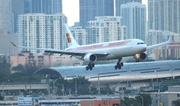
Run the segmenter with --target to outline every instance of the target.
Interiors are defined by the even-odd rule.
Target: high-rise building
[[[121,25],[121,17],[119,16],[103,16],[101,17],[96,17],[94,21],[90,21],[88,22],[88,26],[86,28],[87,33],[86,40],[87,38],[86,42],[87,44],[98,43],[104,42],[115,41],[119,40],[124,39],[124,37],[126,34],[126,27]]]
[[[7,1],[12,1],[12,4],[13,12],[22,14],[25,13],[42,13],[49,14],[62,13],[62,0],[4,0]]]
[[[29,2],[26,0],[12,0],[12,11],[14,15],[14,19],[13,17],[14,23],[14,27],[13,25],[14,29],[15,33],[16,33],[18,29],[17,30],[17,25],[18,15],[26,13],[25,12],[25,8],[28,8],[28,5],[26,5],[26,2]]]
[[[62,13],[62,0],[30,0],[30,10],[31,8],[30,12],[33,13],[42,13],[51,14],[58,13]]]
[[[86,43],[86,31],[84,28],[83,30],[81,26],[76,26],[76,25],[70,28],[70,29],[75,39],[79,45],[85,45]]]
[[[12,0],[12,11],[14,14],[14,26],[13,26],[16,33],[17,31],[17,27],[18,15],[28,13],[42,13],[49,14],[62,13],[62,0]]]
[[[18,27],[19,41],[19,45],[22,46],[37,48],[50,48],[60,50],[60,49],[64,49],[67,47],[67,43],[65,39],[64,28],[63,26],[65,22],[66,24],[67,22],[67,18],[61,13],[57,14],[27,14],[19,15],[18,20]],[[29,50],[33,53],[39,53],[42,51],[34,50]],[[24,51],[24,49],[19,49],[19,51]]]
[[[143,4],[136,2],[129,2],[131,3],[122,4],[121,7],[122,24],[123,26],[124,24],[127,28],[127,33],[125,37],[125,39],[130,39],[134,38],[141,39],[145,41],[146,29],[146,6]]]
[[[97,0],[95,1],[96,11],[96,16],[114,16],[114,0]]]
[[[13,24],[14,24],[13,20],[12,5],[12,0],[0,0],[0,30],[5,30],[9,32],[7,33],[14,33],[14,31]]]
[[[116,16],[120,16],[121,14],[121,5],[124,4],[128,3],[129,2],[138,2],[142,3],[142,0],[115,0],[115,4],[117,4],[115,6],[116,10],[115,8],[116,12]]]
[[[95,2],[97,0],[79,0],[80,12],[79,11],[80,15],[79,13],[80,17],[79,15],[80,20],[80,24],[84,29],[87,25],[87,23],[89,20],[93,20],[95,16],[96,13],[94,12],[96,11]]]
[[[168,31],[176,33],[180,33],[180,0],[148,0],[148,19],[149,29],[159,30]]]
[[[114,16],[114,0],[79,0],[80,12],[80,25],[83,27],[81,28],[85,28],[87,26],[87,22],[91,20],[94,20],[95,18],[95,16]]]
[[[12,42],[16,44],[18,44],[18,34],[10,34],[6,31],[4,30],[0,30],[0,46],[1,44],[0,49],[0,54],[9,55],[7,56],[14,55],[16,51],[15,47],[10,43]]]

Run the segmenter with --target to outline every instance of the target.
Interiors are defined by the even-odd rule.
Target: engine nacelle
[[[141,61],[145,60],[147,56],[146,53],[140,53],[142,54],[137,54],[134,56],[135,60],[139,62],[140,61]]]
[[[95,62],[97,60],[97,56],[96,55],[92,53],[89,53],[84,56],[84,61],[93,62]]]

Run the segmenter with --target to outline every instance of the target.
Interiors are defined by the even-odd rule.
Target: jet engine
[[[89,53],[84,56],[84,61],[95,62],[97,60],[97,56],[96,55],[92,53]]]
[[[134,58],[137,62],[142,61],[146,59],[146,53],[142,53],[140,54],[136,54],[134,57]]]

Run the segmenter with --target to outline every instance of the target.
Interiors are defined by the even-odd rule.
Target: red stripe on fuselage
[[[77,50],[81,51],[82,49],[82,51],[87,50],[92,50],[103,49],[115,47],[123,46],[130,42],[132,40],[123,40],[125,41],[121,41],[109,43],[100,44],[85,46],[80,47],[69,49],[70,50],[74,50],[72,51]]]

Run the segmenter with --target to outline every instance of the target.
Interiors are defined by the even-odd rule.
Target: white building
[[[121,17],[119,16],[104,16],[100,17],[95,17],[95,20],[94,21],[90,21],[88,22],[88,26],[86,28],[87,33],[86,42],[88,44],[104,42],[113,41],[124,39],[124,37],[126,34],[126,27],[121,25]]]
[[[121,11],[122,21],[122,25],[125,25],[127,28],[127,35],[126,33],[125,39],[130,39],[134,38],[141,39],[145,41],[146,29],[146,7],[145,5],[138,2],[128,2],[130,3],[122,4],[121,7]]]
[[[71,26],[71,31],[75,39],[79,45],[85,45],[86,43],[86,31],[84,28],[83,30],[81,26],[73,26],[72,28]]]
[[[176,33],[179,33],[180,35],[180,17],[179,19],[180,15],[180,1],[178,0],[148,0],[148,17],[149,25],[149,29],[160,30],[168,31]]]
[[[64,15],[60,13],[61,14],[27,14],[19,15],[18,20],[18,27],[19,41],[19,45],[22,46],[30,47],[35,48],[50,48],[59,50],[60,49],[65,49],[67,46],[67,44],[64,32],[64,28],[63,26],[65,22],[66,24],[67,19]],[[33,53],[39,53],[42,51],[34,50],[29,50]],[[22,49],[18,50],[21,51],[22,51]]]

